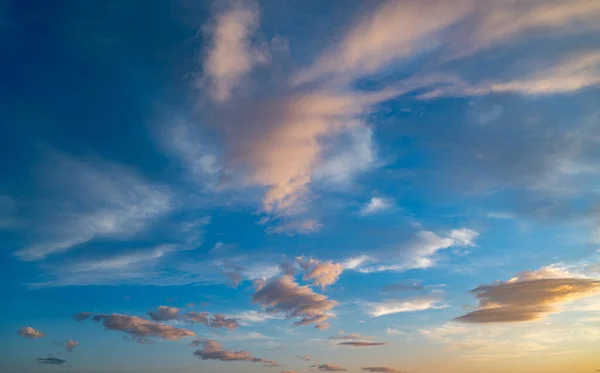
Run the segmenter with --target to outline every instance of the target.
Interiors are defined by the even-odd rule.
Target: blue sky
[[[84,372],[194,372],[199,370],[301,373],[312,371],[397,372],[590,372],[600,369],[600,265],[600,109],[600,3],[592,0],[260,1],[181,1],[9,1],[0,3],[1,82],[0,151],[0,269],[5,306],[0,308],[0,367],[7,372],[79,371]]]

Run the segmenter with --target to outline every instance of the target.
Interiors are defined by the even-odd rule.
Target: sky
[[[5,1],[0,1],[0,261],[0,370],[4,373],[67,372],[106,373],[199,372],[290,373],[331,372],[366,373],[593,373],[600,368],[600,0],[215,0]]]

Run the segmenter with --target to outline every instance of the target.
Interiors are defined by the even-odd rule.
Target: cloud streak
[[[225,350],[219,342],[212,340],[199,341],[204,347],[200,350],[196,350],[193,354],[203,360],[237,361],[246,361],[254,363],[259,363],[267,367],[277,367],[280,365],[274,361],[252,356],[248,351],[235,351]]]

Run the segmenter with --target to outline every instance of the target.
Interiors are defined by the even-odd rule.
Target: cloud
[[[440,303],[440,298],[433,296],[423,296],[421,297],[416,297],[398,300],[391,299],[380,303],[371,302],[369,303],[365,303],[365,309],[367,314],[372,317],[378,317],[397,313],[422,311],[430,309],[439,309],[446,308],[447,304]]]
[[[314,219],[308,219],[304,220],[294,220],[285,222],[279,225],[268,227],[266,230],[267,233],[271,233],[278,234],[283,233],[288,235],[303,234],[309,234],[317,232],[321,230],[323,226],[320,222]]]
[[[399,263],[382,264],[360,267],[358,271],[364,273],[368,273],[388,271],[404,271],[412,269],[420,269],[432,267],[436,264],[436,255],[439,251],[453,247],[470,247],[475,245],[475,240],[480,234],[472,229],[464,228],[454,229],[447,232],[442,235],[439,235],[431,231],[424,230],[417,233],[413,239],[407,243],[405,248],[399,254]]]
[[[132,237],[144,230],[150,223],[171,209],[171,195],[166,189],[149,183],[128,169],[102,160],[82,161],[58,155],[49,155],[47,160],[48,165],[42,168],[43,185],[52,199],[37,201],[35,214],[41,221],[36,223],[37,231],[30,235],[35,238],[32,244],[17,251],[15,255],[23,260],[41,260],[50,255],[61,253],[97,238],[124,239]]]
[[[341,371],[346,371],[346,369],[340,366],[333,364],[322,364],[318,365],[314,365],[310,367],[315,367],[317,370],[322,371],[332,372]]]
[[[364,264],[373,260],[374,259],[366,255],[359,255],[361,256],[353,257],[349,258],[342,263],[345,270],[346,269],[352,270],[360,268],[363,264]]]
[[[548,271],[544,270],[540,272],[524,272],[520,276],[504,282],[495,283],[490,285],[483,285],[471,291],[479,301],[477,309],[457,318],[457,321],[468,323],[510,323],[527,322],[539,320],[552,313],[560,312],[559,305],[579,299],[600,294],[600,281],[591,279],[575,278],[548,277]],[[556,271],[550,274],[555,275]]]
[[[263,312],[259,312],[252,310],[248,311],[241,313],[233,316],[243,322],[255,323],[264,322],[268,320],[280,318],[276,316],[278,315],[274,315],[267,313]]]
[[[25,327],[22,327],[18,330],[17,334],[23,337],[32,339],[36,339],[41,338],[45,336],[45,334],[40,331],[33,328],[29,326]]]
[[[343,346],[360,347],[369,347],[387,345],[390,343],[376,342],[356,341],[352,341],[354,342],[341,342],[336,345],[340,345]]]
[[[234,90],[254,67],[268,62],[269,58],[265,51],[260,48],[253,42],[252,37],[258,27],[259,21],[259,15],[258,4],[246,2],[246,7],[234,7],[216,16],[213,22],[209,27],[211,36],[208,45],[208,51],[203,65],[204,75],[198,84],[201,89],[207,79],[210,83],[209,94],[213,101],[222,103],[230,99]]]
[[[380,6],[363,16],[347,30],[341,42],[333,47],[328,48],[311,66],[297,74],[294,78],[295,83],[311,82],[330,76],[340,76],[349,80],[373,73],[397,60],[410,57],[423,49],[430,48],[440,42],[438,35],[444,29],[453,25],[470,13],[472,1],[427,0],[425,5],[420,2],[395,0],[383,2]]]
[[[237,361],[247,361],[255,363],[260,363],[267,367],[277,367],[280,365],[274,361],[252,356],[248,351],[233,351],[225,350],[219,342],[212,340],[207,340],[199,342],[203,345],[203,348],[194,352],[194,355],[203,360]]]
[[[339,278],[343,271],[343,265],[338,263],[334,263],[330,261],[324,262],[310,258],[300,257],[295,259],[305,272],[303,278],[305,281],[312,280],[314,285],[320,286],[323,290],[326,286],[334,284]]]
[[[237,103],[235,111],[220,113],[218,128],[225,133],[226,153],[227,162],[230,169],[239,171],[243,176],[245,185],[266,187],[266,193],[263,199],[263,211],[291,215],[303,210],[309,194],[309,185],[313,179],[318,166],[324,162],[324,144],[344,134],[352,133],[364,125],[362,119],[363,114],[374,106],[397,96],[397,91],[387,90],[373,93],[339,92],[328,90],[315,90],[310,92],[292,93],[264,99]]]
[[[179,308],[166,306],[159,306],[155,311],[151,311],[148,313],[152,320],[156,321],[160,321],[177,320],[180,318],[179,312]]]
[[[411,282],[413,283],[401,283],[391,284],[384,287],[384,290],[389,291],[399,291],[397,292],[413,290],[416,291],[423,290],[425,287],[419,283],[415,282]]]
[[[363,367],[362,370],[365,371],[373,373],[403,373],[400,371],[392,368],[386,367]]]
[[[159,323],[141,318],[136,316],[132,316],[121,314],[96,314],[92,316],[93,321],[101,322],[106,330],[112,330],[121,331],[131,336],[136,341],[142,343],[146,342],[148,338],[158,338],[173,341],[188,337],[194,337],[195,333],[190,330],[182,328],[177,328],[173,326]]]
[[[328,330],[330,328],[330,324],[328,323],[321,323],[323,324],[319,324],[315,325],[315,329],[321,330],[324,331]]]
[[[157,310],[149,312],[149,316],[155,321],[181,320],[194,323],[201,323],[208,327],[217,328],[221,328],[221,327],[232,330],[237,329],[240,325],[237,319],[221,314],[217,314],[211,315],[207,312],[199,312],[191,311],[180,315],[180,309],[175,307],[163,306],[159,306]]]
[[[259,303],[266,307],[268,312],[278,312],[282,313],[288,317],[296,317],[301,319],[296,324],[301,325],[308,323],[322,323],[329,317],[326,313],[335,307],[339,303],[328,299],[325,295],[317,294],[309,286],[301,286],[293,280],[291,276],[285,275],[278,278],[274,278],[269,281],[261,288],[254,293],[252,297],[253,302]]]
[[[79,322],[80,321],[86,320],[93,316],[93,313],[89,312],[79,312],[81,313],[74,314],[73,317],[74,320]]]
[[[378,213],[389,209],[393,206],[391,202],[387,199],[379,197],[373,197],[360,209],[360,215],[364,216],[373,215]]]
[[[387,329],[386,327],[385,333],[388,335],[406,335],[407,333],[395,328],[389,327]]]
[[[307,361],[311,361],[311,357],[308,355],[298,355],[297,357],[302,360]]]
[[[71,339],[65,342],[65,347],[68,352],[72,352],[74,348],[78,346],[79,344],[80,343]]]
[[[562,93],[570,93],[585,88],[600,85],[600,51],[587,51],[582,53],[568,56],[552,66],[532,73],[519,79],[489,83],[487,82],[476,85],[451,86],[444,88],[435,89],[422,95],[421,98],[431,98],[447,96],[475,96],[498,93],[514,93],[530,95],[544,95]]]
[[[66,363],[66,360],[54,357],[47,357],[45,358],[37,358],[36,361],[39,364],[62,365]]]

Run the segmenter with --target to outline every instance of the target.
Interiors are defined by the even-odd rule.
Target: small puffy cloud
[[[208,326],[214,328],[221,328],[221,327],[232,330],[237,329],[240,325],[236,318],[228,317],[222,314],[214,314],[209,320]]]
[[[92,318],[94,321],[101,322],[106,330],[111,330],[122,331],[138,342],[146,342],[148,338],[158,338],[172,341],[187,337],[194,337],[195,333],[190,330],[182,328],[177,328],[171,325],[163,324],[141,318],[136,316],[132,316],[121,314],[95,314]]]
[[[291,276],[285,275],[278,278],[273,278],[253,294],[252,298],[253,302],[262,304],[266,308],[268,312],[278,312],[290,317],[301,318],[298,322],[301,325],[307,323],[323,323],[327,318],[327,312],[334,308],[338,303],[329,299],[324,295],[316,293],[308,286],[302,286],[295,282]]]
[[[423,296],[397,300],[393,299],[378,303],[373,302],[365,303],[365,307],[366,313],[372,317],[378,317],[397,313],[422,311],[430,309],[438,309],[445,308],[448,306],[442,303],[438,297],[430,296]]]
[[[316,370],[329,372],[346,371],[346,369],[340,366],[333,364],[321,364],[319,365],[315,365],[311,366],[311,368],[315,368]]]
[[[298,355],[297,357],[302,360],[307,361],[311,361],[311,357],[308,355]]]
[[[74,340],[69,340],[65,342],[65,347],[68,352],[72,352],[74,348],[78,346],[79,344],[80,343]]]
[[[237,361],[247,361],[255,363],[260,363],[268,367],[276,367],[280,365],[274,361],[252,356],[248,351],[235,351],[225,350],[219,342],[212,340],[199,341],[203,348],[194,352],[194,355],[203,360]]]
[[[364,371],[372,373],[403,373],[400,371],[392,368],[386,367],[362,367],[364,368],[360,368]]]
[[[306,280],[312,280],[314,284],[323,288],[336,282],[343,271],[343,265],[338,263],[334,263],[330,261],[324,262],[309,258],[300,257],[296,260],[305,272],[303,279]]]
[[[378,346],[387,345],[390,343],[378,342],[357,341],[353,341],[349,342],[341,342],[336,345],[340,345],[343,346],[360,347],[371,347]]]
[[[210,95],[214,102],[221,103],[227,101],[232,95],[233,91],[250,71],[256,66],[268,62],[269,58],[264,51],[254,45],[252,36],[258,27],[259,18],[258,5],[250,4],[254,6],[236,7],[219,14],[213,22],[211,33],[211,39],[208,45],[208,52],[204,64],[204,80],[210,80]],[[203,87],[200,81],[198,87]]]
[[[479,301],[477,309],[457,318],[457,321],[468,323],[511,323],[535,321],[541,319],[550,314],[560,312],[560,305],[580,299],[600,294],[600,281],[594,279],[561,277],[561,271],[551,267],[545,267],[539,271],[525,272],[510,280],[489,285],[483,285],[471,291]]]
[[[156,310],[148,313],[152,320],[157,321],[163,321],[176,320],[180,318],[179,313],[179,308],[166,306],[159,306]]]
[[[33,328],[29,326],[25,327],[21,327],[18,331],[17,334],[23,337],[27,338],[36,339],[41,338],[45,336],[45,334],[40,331]]]
[[[387,199],[380,197],[373,197],[360,209],[360,215],[364,216],[373,215],[386,210],[390,209],[393,205],[391,201]]]
[[[279,234],[283,233],[288,235],[303,234],[309,234],[317,232],[323,228],[323,225],[318,221],[314,219],[307,219],[305,220],[294,220],[285,222],[279,225],[268,227],[266,230],[267,233]]]
[[[62,365],[66,363],[66,360],[54,357],[46,357],[44,358],[37,358],[36,361],[39,364]]]

